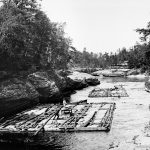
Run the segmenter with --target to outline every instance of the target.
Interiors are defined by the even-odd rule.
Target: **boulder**
[[[95,72],[99,70],[101,70],[101,68],[81,68],[77,70],[77,71],[85,73],[90,73],[88,74]]]
[[[23,81],[15,78],[16,79],[7,80],[2,82],[0,88],[0,103],[1,101],[0,110],[0,117],[4,117],[18,112],[28,108],[35,105],[39,103],[39,95],[38,93],[32,85],[27,81]]]
[[[68,77],[66,77],[63,79],[63,83],[61,87],[61,91],[64,97],[68,96],[67,97],[71,95],[69,94],[75,93],[75,90],[79,90],[84,88],[88,86],[87,83],[86,83],[81,80],[74,80]]]
[[[28,79],[38,92],[39,92],[40,96],[40,103],[49,102],[61,102],[63,98],[63,97],[67,97],[71,95],[70,94],[74,93],[76,89],[77,90],[82,89],[88,86],[88,84],[84,81],[80,79],[72,79],[69,77],[63,77],[57,74],[56,74],[59,81],[57,81],[57,85],[56,83],[51,75],[46,72],[35,72],[37,73],[30,74],[28,77]],[[58,83],[59,82],[59,85]]]
[[[96,72],[94,72],[90,74],[93,76],[99,76],[101,75]]]
[[[128,75],[136,75],[140,74],[140,70],[138,69],[132,69],[128,71],[127,74]]]
[[[87,78],[89,79],[85,79],[86,83],[90,86],[93,86],[101,84],[100,83],[100,81],[96,78]]]
[[[37,73],[30,74],[28,77],[28,79],[38,92],[39,92],[40,96],[40,101],[41,103],[48,102],[54,102],[60,98],[60,93],[59,89],[56,84],[54,80],[49,78],[49,76],[47,72],[35,72]]]
[[[78,90],[88,87],[88,85],[85,80],[76,79],[72,81],[72,86],[71,86],[74,90]]]
[[[73,72],[69,70],[58,70],[57,73],[59,75],[62,77],[66,77]]]
[[[91,86],[100,84],[100,81],[96,78],[91,75],[86,73],[74,72],[72,73],[74,74],[67,76],[74,81],[72,82],[74,83],[71,83],[75,85],[73,86],[75,90],[82,89],[88,86]]]
[[[106,69],[102,70],[101,68],[101,70],[93,72],[93,73],[90,74],[93,76],[99,76],[106,73],[110,73],[110,69]]]

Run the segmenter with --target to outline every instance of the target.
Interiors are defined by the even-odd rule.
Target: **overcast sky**
[[[63,23],[61,22],[66,22],[67,24],[65,28],[65,33],[72,38],[73,42],[73,46],[78,50],[82,51],[85,46],[89,52],[93,52],[97,53],[102,52],[102,53],[107,52],[114,52],[118,49],[124,47],[128,48],[134,45],[136,41],[140,41],[139,38],[139,34],[135,32],[135,28],[141,28],[146,27],[148,21],[150,21],[150,0],[43,0],[42,4],[42,8],[46,13],[51,21],[58,22]]]

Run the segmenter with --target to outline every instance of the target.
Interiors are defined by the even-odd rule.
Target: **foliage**
[[[80,52],[76,50],[72,58],[73,58],[75,66],[77,67],[88,68],[106,68],[110,66],[114,66],[122,63],[126,61],[128,62],[129,68],[143,68],[144,70],[148,69],[148,67],[150,63],[150,54],[148,50],[148,45],[144,44],[141,44],[137,43],[136,45],[129,49],[123,48],[118,50],[118,53],[114,53],[113,55],[112,51],[110,54],[105,52],[103,55],[102,53],[96,54],[87,52],[84,48],[83,52]]]
[[[0,9],[0,60],[1,58],[0,70],[12,70],[10,71],[28,70],[34,68],[66,68],[67,64],[69,60],[68,50],[70,45],[70,40],[64,37],[64,26],[50,21],[44,12],[40,10],[39,6],[36,0],[2,0],[3,4]]]
[[[107,53],[101,54],[103,53],[96,54],[87,52],[85,47],[82,53],[76,51],[76,55],[74,55],[74,61],[76,65],[82,67],[87,67],[85,68],[91,67],[95,68],[96,67],[105,68],[110,66],[119,64],[125,61],[127,61],[129,66],[129,68],[140,68],[144,71],[150,71],[150,22],[148,22],[148,24],[146,28],[139,29],[135,30],[140,33],[142,36],[139,38],[145,43],[141,44],[137,43],[132,47],[128,49],[125,48],[119,49],[117,53]],[[77,57],[75,56],[78,56],[78,61],[76,61]]]
[[[146,69],[150,71],[150,23],[149,21],[146,28],[139,29],[135,30],[141,35],[143,35],[139,38],[144,42],[143,46],[144,44],[144,50],[142,46],[142,50],[141,48],[143,55],[144,53],[144,58],[145,62],[144,60],[145,65],[144,63]]]
[[[88,52],[85,47],[82,52],[77,51],[71,44],[71,40],[65,36],[64,28],[65,24],[60,24],[51,22],[44,12],[40,8],[40,6],[37,0],[0,0],[3,4],[0,8],[0,57],[1,61],[0,66],[0,71],[3,70],[15,71],[16,72],[23,70],[24,71],[40,69],[45,69],[53,71],[55,69],[66,69],[69,61],[71,60],[70,64],[75,67],[106,68],[112,65],[116,65],[128,60],[129,68],[142,68],[146,70],[150,68],[150,21],[146,28],[135,30],[142,35],[141,40],[145,43],[141,44],[138,43],[129,49],[123,48],[119,49],[117,53],[106,53],[102,54],[100,51],[98,54]]]

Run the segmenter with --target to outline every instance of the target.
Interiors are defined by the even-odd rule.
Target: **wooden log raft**
[[[92,97],[90,98],[95,97],[128,97],[128,95],[125,89],[125,87],[124,89],[121,85],[119,86],[114,86],[114,88],[98,88],[94,89],[89,93],[88,97]]]
[[[28,139],[32,139],[39,135],[40,135],[41,131],[48,132],[60,132],[89,131],[109,131],[110,129],[113,117],[113,113],[115,108],[115,103],[95,103],[97,104],[92,103],[90,104],[81,102],[83,103],[79,104],[81,103],[71,104],[67,104],[66,106],[60,105],[46,105],[40,106],[26,112],[23,112],[8,120],[7,120],[1,124],[0,125],[0,139],[5,139],[5,141],[12,140],[16,139],[17,140],[30,141],[32,140],[25,140]],[[67,111],[65,112],[63,111],[67,109],[72,111]],[[9,138],[9,137],[13,137],[14,138]]]

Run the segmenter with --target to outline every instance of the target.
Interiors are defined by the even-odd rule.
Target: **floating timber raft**
[[[114,86],[114,88],[96,88],[91,91],[88,96],[89,97],[128,97],[128,95],[125,89],[122,85],[117,85],[119,86]]]
[[[30,110],[28,110],[18,114],[15,116],[6,120],[0,124],[0,140],[4,142],[13,142],[15,141],[28,142],[32,140],[39,135],[49,132],[57,132],[90,131],[109,131],[111,127],[113,117],[113,113],[115,108],[115,103],[105,103],[107,102],[101,103],[91,103],[89,104],[84,102],[82,103],[75,103],[67,104],[66,106],[60,105],[49,104],[40,106],[38,106]]]

